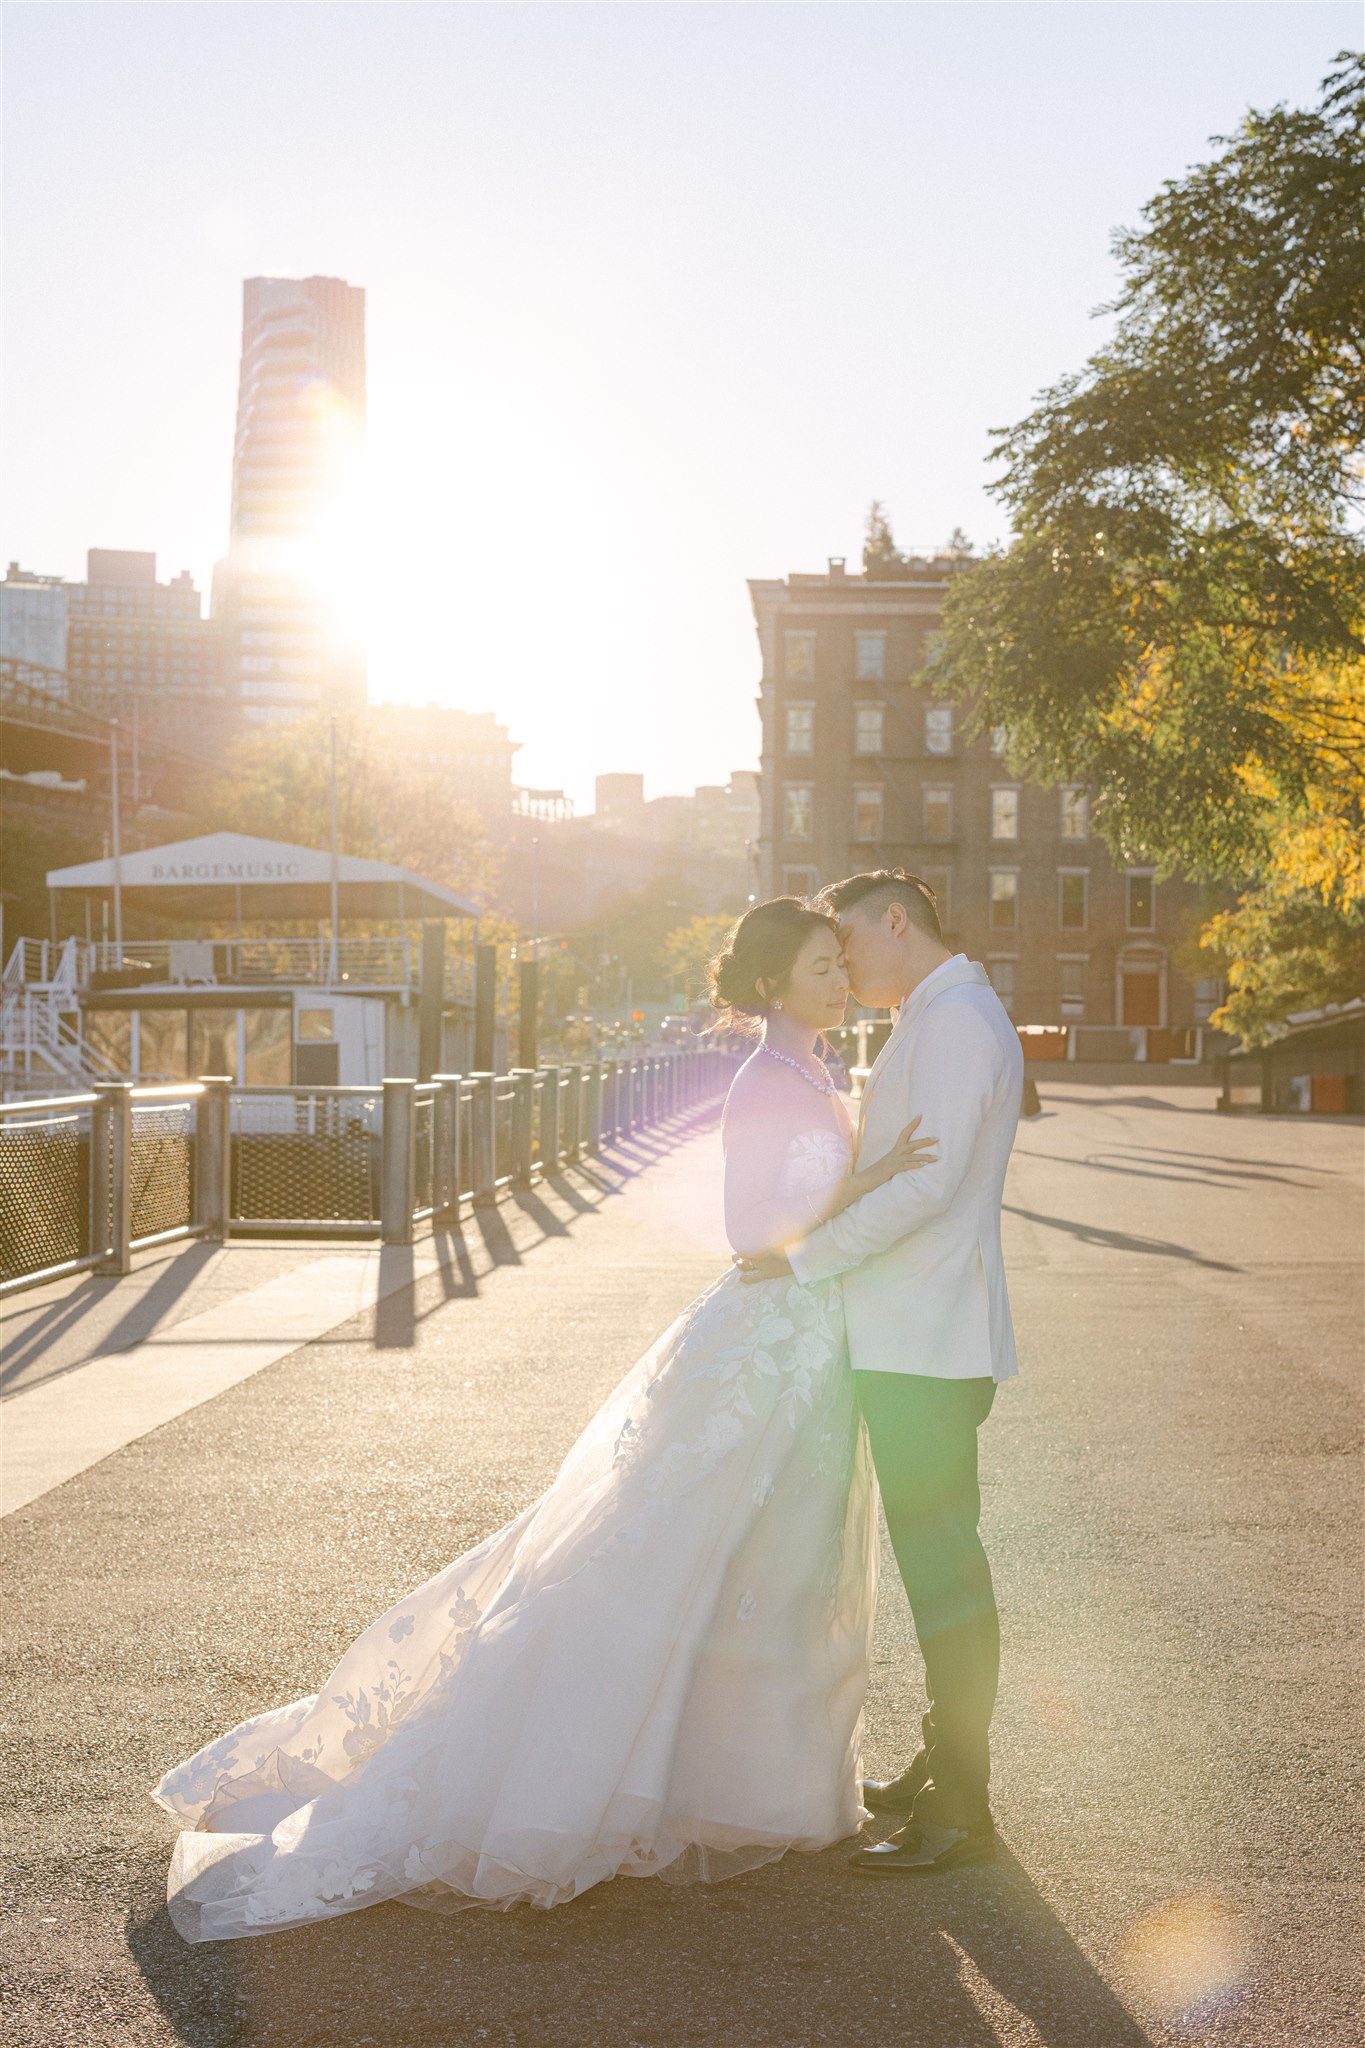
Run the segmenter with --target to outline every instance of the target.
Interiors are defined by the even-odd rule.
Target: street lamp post
[[[111,723],[110,743],[111,751],[111,847],[113,866],[113,888],[115,965],[121,969],[123,965],[123,912],[122,895],[119,754],[119,722],[115,718]]]

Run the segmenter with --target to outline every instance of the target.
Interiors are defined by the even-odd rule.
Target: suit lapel
[[[906,1044],[916,1022],[937,996],[950,988],[970,982],[989,985],[989,977],[982,964],[964,958],[952,958],[919,985],[902,1007],[890,1034],[870,1072],[862,1093],[857,1137],[860,1145],[868,1107],[875,1085]]]

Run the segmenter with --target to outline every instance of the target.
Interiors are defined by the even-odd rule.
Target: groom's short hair
[[[856,906],[879,917],[893,901],[902,904],[911,922],[941,943],[943,936],[935,892],[925,880],[902,869],[897,868],[865,872],[825,886],[815,899],[818,906],[828,909],[836,918]]]

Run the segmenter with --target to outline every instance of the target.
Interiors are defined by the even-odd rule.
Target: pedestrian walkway
[[[1005,1630],[993,1784],[1002,1860],[924,1887],[853,1878],[839,1846],[710,1889],[618,1881],[557,1912],[438,1918],[393,1905],[275,1938],[187,1949],[163,1909],[171,1824],[145,1796],[161,1770],[246,1715],[313,1690],[369,1619],[533,1500],[615,1380],[725,1263],[715,1119],[661,1135],[465,1219],[460,1233],[418,1245],[403,1284],[34,1498],[7,1517],[11,1762],[0,1820],[12,1867],[0,1916],[14,2048],[632,2048],[1179,2048],[1354,2045],[1362,2034],[1351,1898],[1360,1513],[1360,1127],[1214,1115],[1212,1092],[1142,1083],[1105,1090],[1043,1079],[1041,1116],[1021,1130],[1006,1195],[1005,1240],[1023,1364],[982,1435],[984,1520]],[[364,1268],[368,1252],[232,1247],[236,1267],[147,1265],[115,1303],[72,1289],[23,1298],[18,1386],[33,1391],[189,1342],[187,1325],[339,1255]],[[885,1558],[865,1747],[874,1774],[904,1765],[917,1739],[919,1665],[893,1564]],[[64,1369],[44,1372],[44,1329]]]
[[[539,1224],[516,1201],[476,1214],[464,1233],[440,1230],[411,1247],[341,1246],[239,1241],[215,1245],[191,1243],[146,1254],[131,1275],[109,1281],[82,1274],[14,1300],[3,1317],[4,1341],[0,1351],[0,1514],[8,1515],[142,1436],[358,1316],[378,1313],[383,1302],[435,1275],[458,1291],[513,1252],[530,1249],[546,1220],[567,1229],[589,1194],[588,1206],[623,1187],[657,1149],[657,1141],[638,1141],[595,1160],[589,1171],[542,1185],[532,1205],[543,1211]]]

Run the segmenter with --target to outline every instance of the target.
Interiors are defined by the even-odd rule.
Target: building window
[[[1060,792],[1060,835],[1062,839],[1075,842],[1085,841],[1088,836],[1088,795],[1082,787],[1063,787]]]
[[[1223,986],[1218,978],[1204,978],[1196,982],[1193,991],[1193,1013],[1195,1024],[1206,1025],[1213,1011],[1219,1007],[1223,999]]]
[[[884,795],[881,785],[856,785],[854,789],[854,829],[853,836],[856,841],[876,841],[881,839],[883,831]]]
[[[855,707],[855,753],[862,755],[879,755],[883,749],[884,725],[884,706],[879,703],[860,704]]]
[[[815,677],[815,636],[814,632],[788,631],[784,634],[785,652],[785,676],[790,681],[813,681]]]
[[[946,867],[925,867],[921,872],[921,878],[933,892],[941,926],[945,931],[952,926],[952,870]]]
[[[1063,1020],[1081,1019],[1084,1014],[1088,958],[1082,956],[1058,958],[1060,1013]]]
[[[991,821],[991,839],[998,841],[1016,841],[1019,836],[1019,792],[1017,788],[992,787],[990,813]]]
[[[935,755],[951,755],[953,748],[953,707],[949,705],[932,705],[925,708],[925,745],[928,752]]]
[[[883,680],[885,675],[885,653],[886,635],[882,632],[859,632],[855,634],[856,664],[855,672],[857,680]]]
[[[812,866],[802,865],[784,865],[782,869],[782,890],[784,894],[802,896],[814,895],[819,886],[818,870]]]
[[[1139,873],[1130,872],[1126,877],[1127,903],[1127,928],[1131,931],[1151,931],[1155,929],[1155,879],[1151,872]]]
[[[992,986],[1007,1012],[1014,1014],[1016,961],[1013,957],[988,957],[986,965]]]
[[[813,752],[814,706],[809,703],[788,703],[785,709],[785,749],[788,754],[809,754]]]
[[[813,787],[808,784],[787,784],[784,791],[784,836],[788,839],[809,839],[812,835],[812,809]]]
[[[952,840],[952,788],[924,788],[923,795],[923,835],[926,842],[942,844]]]
[[[1018,924],[1018,870],[992,869],[989,875],[989,925],[992,930],[1015,930]]]
[[[990,750],[993,755],[1000,757],[1007,752],[1007,728],[1002,725],[997,725],[991,729]]]
[[[1076,870],[1060,870],[1058,878],[1059,927],[1064,930],[1086,930],[1088,919],[1088,871]]]

